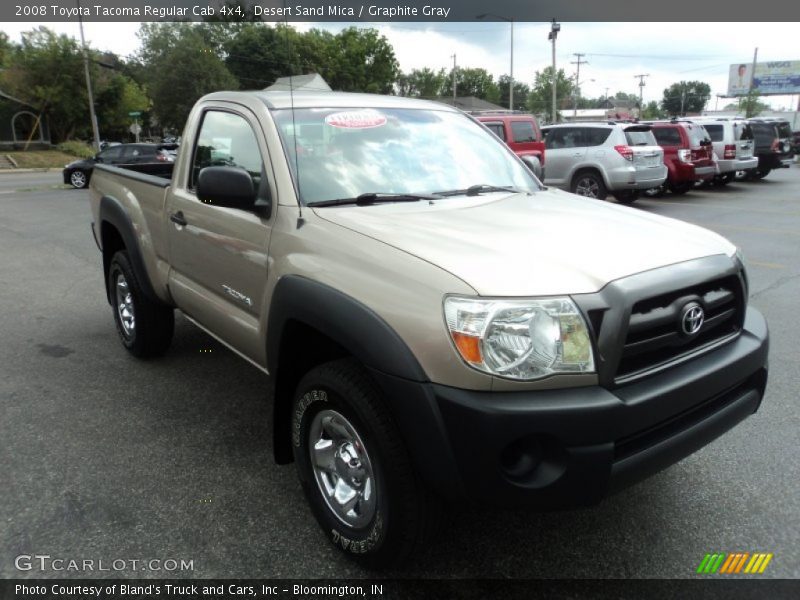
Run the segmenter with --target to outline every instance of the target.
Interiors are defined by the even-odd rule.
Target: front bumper
[[[446,498],[483,504],[551,509],[594,505],[606,496],[663,469],[701,448],[756,411],[761,403],[767,380],[768,329],[762,314],[749,307],[742,331],[735,339],[692,360],[630,384],[521,392],[478,392],[439,385],[407,382],[400,386],[395,378],[374,373],[384,392],[393,397],[397,420],[419,471],[426,483]]]

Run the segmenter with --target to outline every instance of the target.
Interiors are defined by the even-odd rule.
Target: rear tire
[[[673,194],[678,195],[682,195],[686,193],[691,190],[694,186],[694,181],[689,181],[691,182],[671,183],[669,185],[669,189]]]
[[[122,343],[130,353],[139,358],[146,358],[162,355],[169,347],[174,333],[174,310],[170,307],[152,301],[145,294],[132,268],[129,256],[126,251],[119,251],[113,256],[109,266],[108,283],[116,327]]]
[[[734,181],[736,176],[736,172],[729,172],[718,176],[715,180],[716,185],[724,186]]]
[[[419,550],[432,535],[440,516],[440,504],[425,488],[416,475],[401,436],[387,409],[377,388],[363,367],[353,359],[342,359],[315,367],[304,376],[299,384],[293,401],[291,430],[293,450],[298,476],[314,516],[333,545],[351,559],[369,568],[382,568],[400,564]]]
[[[570,189],[571,192],[581,196],[602,200],[606,199],[608,193],[602,177],[598,172],[590,170],[579,171],[574,177]]]
[[[616,192],[612,192],[612,194],[618,203],[622,204],[629,205],[636,201],[639,197],[640,193],[638,190],[624,190]]]
[[[752,172],[751,177],[754,180],[759,180],[764,178],[770,173],[772,169],[761,169],[757,168]]]

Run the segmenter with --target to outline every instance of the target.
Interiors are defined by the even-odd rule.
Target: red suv
[[[664,162],[668,170],[668,176],[663,186],[646,191],[645,195],[659,195],[666,188],[675,194],[683,194],[694,187],[695,182],[710,180],[715,176],[716,168],[712,140],[703,126],[695,123],[676,121],[665,121],[661,122],[651,122],[652,130],[657,142],[664,149]]]
[[[543,180],[545,157],[545,147],[540,128],[537,121],[533,115],[525,113],[508,111],[488,112],[475,111],[471,113],[473,117],[485,125],[510,147],[519,157],[523,159],[539,179]]]

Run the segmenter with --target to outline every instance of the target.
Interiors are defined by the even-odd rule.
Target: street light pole
[[[554,123],[558,121],[557,114],[557,84],[556,61],[556,39],[561,27],[553,17],[551,27],[548,37],[552,44],[552,119]]]
[[[77,0],[79,26],[83,53],[83,59],[89,106],[90,114],[90,118],[92,126],[94,147],[97,153],[100,149],[100,143],[98,127],[95,111],[92,87],[89,67],[88,56],[85,42],[83,26],[80,7],[80,0]]]
[[[476,19],[482,20],[490,16],[510,23],[510,72],[509,95],[509,109],[513,111],[514,107],[513,98],[514,100],[514,22],[513,18],[508,18],[492,13],[484,13],[476,15]]]

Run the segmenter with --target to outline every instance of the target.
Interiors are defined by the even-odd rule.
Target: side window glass
[[[588,128],[584,129],[584,138],[586,146],[598,146],[603,144],[608,138],[611,132],[610,128],[599,128]]]
[[[251,174],[257,188],[260,182],[263,163],[256,137],[249,123],[241,116],[231,113],[219,111],[209,111],[205,113],[196,143],[189,187],[194,189],[199,173],[203,168],[211,166],[230,166],[243,168]]]
[[[653,132],[660,146],[680,146],[682,143],[679,132],[675,128],[669,127],[665,127],[661,128],[654,128]]]
[[[120,146],[115,146],[106,149],[99,154],[100,158],[105,162],[110,162],[119,159],[122,150]]]
[[[579,146],[579,130],[575,128],[556,128],[549,130],[546,140],[546,148],[552,149],[573,148]]]
[[[505,141],[504,128],[503,123],[484,123],[494,134],[502,140]]]
[[[522,143],[535,142],[536,138],[533,125],[530,121],[512,121],[511,125],[514,143]]]

